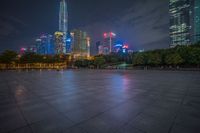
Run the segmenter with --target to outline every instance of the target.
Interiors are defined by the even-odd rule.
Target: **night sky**
[[[102,33],[112,31],[117,34],[118,38],[128,43],[132,49],[136,50],[143,49],[147,50],[152,49],[167,48],[169,45],[169,29],[168,0],[67,0],[68,4],[69,20],[69,29],[74,29],[74,28],[83,30],[89,33],[92,38],[92,50],[95,46],[95,42],[102,39]],[[17,50],[21,47],[33,45],[36,37],[42,33],[48,33],[52,34],[58,30],[59,2],[59,0],[0,0],[0,51],[7,49]]]

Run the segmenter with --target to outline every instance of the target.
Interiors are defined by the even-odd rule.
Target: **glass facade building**
[[[108,54],[112,53],[114,50],[115,41],[116,37],[116,34],[112,32],[108,32],[110,33],[104,33],[103,37],[104,35],[104,43],[103,41],[104,49],[103,54],[107,55]]]
[[[37,54],[46,55],[53,55],[54,53],[54,49],[53,36],[51,35],[41,35],[40,37],[36,39],[36,52]]]
[[[90,57],[90,40],[91,42],[90,38],[87,34],[87,33],[80,30],[72,30],[71,34],[72,40],[72,53],[74,58],[79,58],[79,57],[81,58]]]
[[[195,0],[194,5],[194,28],[195,26],[194,31],[194,40],[195,42],[199,42],[200,40],[200,0]]]
[[[198,41],[198,37],[199,23],[198,19],[199,17],[199,0],[170,0],[169,8],[170,16],[170,47],[174,47],[178,45],[188,45],[194,43]]]

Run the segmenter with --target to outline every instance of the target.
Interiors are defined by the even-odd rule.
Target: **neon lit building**
[[[67,4],[66,0],[61,0],[60,3],[59,20],[59,31],[55,32],[54,36],[55,42],[55,48],[56,54],[66,54],[71,52],[71,40],[68,40],[71,38],[68,38],[68,17]]]
[[[31,46],[27,47],[22,47],[20,50],[20,55],[22,55],[26,53],[36,53],[37,51],[37,50],[35,46]]]
[[[36,52],[37,54],[46,55],[50,55],[54,54],[54,48],[53,37],[52,35],[48,35],[44,34],[42,35],[38,38],[36,40],[36,44],[35,49],[36,47]]]
[[[104,35],[104,44],[103,42],[104,47],[103,54],[107,55],[108,54],[112,53],[114,49],[115,40],[116,36],[116,34],[112,32],[108,32],[110,33],[104,33],[103,37]]]
[[[128,44],[125,43],[120,41],[116,41],[115,45],[114,46],[114,51],[112,52],[117,53],[128,53],[129,48]]]
[[[36,44],[36,53],[38,54],[45,53],[43,52],[44,50],[43,51],[44,47],[42,45],[42,39],[40,38],[38,38],[35,40]]]
[[[64,32],[55,32],[54,36],[55,42],[55,53],[58,54],[66,54],[66,36]]]
[[[72,43],[72,39],[71,35],[68,34],[66,40],[66,54],[70,54],[72,51],[71,45]]]
[[[121,41],[116,41],[114,45],[114,52],[116,53],[120,53],[122,50],[124,43]]]
[[[200,34],[200,26],[199,28],[200,22],[200,14],[199,12],[200,0],[170,0],[169,12],[170,14],[170,47],[174,47],[177,45],[187,45],[200,41],[199,32]]]
[[[27,52],[27,48],[24,48],[24,47],[20,49],[20,55],[22,55],[26,53]]]
[[[74,58],[83,58],[90,57],[90,40],[91,42],[89,35],[88,37],[87,33],[80,30],[74,30],[71,32],[72,42],[72,54]]]
[[[128,53],[129,48],[128,44],[124,44],[122,48],[122,52],[124,53]]]

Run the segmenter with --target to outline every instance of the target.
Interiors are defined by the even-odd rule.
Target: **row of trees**
[[[178,46],[174,48],[170,49],[157,50],[140,53],[135,53],[133,57],[133,65],[136,66],[180,66],[195,67],[200,65],[200,45],[198,44],[194,45],[186,46]]]
[[[92,67],[99,68],[105,67],[110,65],[110,66],[122,63],[132,64],[132,60],[133,56],[132,54],[120,54],[112,53],[109,55],[101,55],[93,56],[95,57],[91,60],[83,59],[76,60],[74,63],[75,66],[79,68],[81,67],[84,68]]]
[[[43,56],[45,55],[40,55],[33,53],[26,53],[21,56],[19,56],[16,52],[7,50],[8,51],[4,51],[0,56],[0,63],[6,64],[17,63],[21,64],[32,63],[58,63],[66,61],[69,57],[70,56],[64,55],[63,56],[57,55],[53,56],[47,55]]]
[[[1,55],[0,53],[0,63],[7,64],[11,64],[12,62],[16,62],[17,60],[17,56],[18,54],[16,52],[8,50],[4,51]]]

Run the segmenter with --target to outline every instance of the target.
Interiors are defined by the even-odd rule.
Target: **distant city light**
[[[106,38],[107,37],[107,33],[104,33],[104,37]]]
[[[123,53],[126,53],[126,49],[123,49]]]
[[[128,49],[129,47],[127,44],[123,46],[124,49]]]
[[[26,51],[26,48],[21,48],[21,51]]]
[[[117,44],[113,47],[122,47],[122,44]]]
[[[68,38],[66,41],[70,43],[71,42],[71,38]]]
[[[109,36],[109,38],[116,37],[116,34],[112,32],[108,32],[110,33],[105,33],[103,34],[104,38],[108,38]]]
[[[144,49],[138,51],[141,52],[139,53],[144,52]]]
[[[110,37],[115,37],[117,35],[115,33],[111,32],[110,33]]]
[[[36,43],[37,42],[43,41],[40,39],[36,39]]]
[[[48,37],[44,34],[43,34],[39,37],[42,38],[46,38]]]

